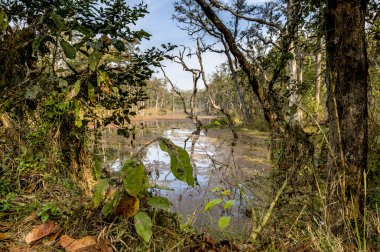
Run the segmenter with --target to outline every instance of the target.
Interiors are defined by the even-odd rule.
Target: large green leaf
[[[0,28],[4,30],[6,30],[8,26],[8,17],[6,13],[2,10],[0,12]]]
[[[80,103],[76,101],[75,104],[75,109],[74,113],[75,121],[75,125],[79,128],[81,128],[83,124],[82,122],[84,118],[84,112],[82,108]]]
[[[121,172],[123,183],[125,189],[130,195],[137,196],[142,192],[146,190],[149,186],[148,181],[147,174],[146,176],[144,165],[141,163],[137,162],[133,160],[128,160],[124,165]]]
[[[97,208],[104,199],[107,191],[109,187],[109,179],[102,179],[96,186],[95,191],[93,199],[95,209],[96,208]]]
[[[95,71],[99,63],[102,56],[102,53],[98,51],[94,51],[89,57],[88,60],[89,68],[93,71]]]
[[[193,174],[193,168],[190,162],[189,154],[184,149],[177,146],[168,139],[164,138],[160,138],[159,143],[161,150],[167,152],[170,157],[170,167],[171,171],[176,178],[187,183],[194,188],[194,182],[195,182]]]
[[[134,217],[134,222],[137,233],[143,238],[145,242],[149,242],[152,236],[152,226],[153,226],[152,222],[150,218],[146,213],[142,212],[138,212]]]
[[[64,51],[65,56],[70,59],[75,59],[76,55],[76,51],[75,46],[74,48],[71,44],[64,40],[60,40],[60,44]]]
[[[206,204],[205,209],[206,213],[208,211],[213,207],[221,203],[222,201],[223,203],[223,200],[219,198],[218,198],[216,199],[215,199],[211,201]]]
[[[150,198],[147,203],[152,207],[154,208],[161,209],[170,209],[170,208],[172,204],[167,198],[163,197],[152,197],[154,198]]]
[[[230,217],[228,216],[222,216],[224,217],[220,217],[218,223],[218,227],[219,225],[220,229],[225,229],[230,223]]]

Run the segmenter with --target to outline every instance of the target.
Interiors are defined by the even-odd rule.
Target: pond
[[[99,144],[102,163],[103,168],[117,174],[121,169],[127,158],[140,150],[143,162],[150,178],[150,185],[158,185],[151,191],[155,194],[167,197],[173,204],[172,209],[183,216],[183,222],[187,222],[201,231],[207,231],[222,237],[229,235],[245,237],[249,232],[250,226],[250,204],[258,205],[265,191],[262,187],[255,186],[266,179],[270,171],[270,164],[267,151],[268,137],[266,133],[243,132],[235,147],[231,146],[232,135],[228,129],[210,129],[206,132],[202,131],[198,139],[190,138],[195,127],[190,120],[164,120],[160,121],[135,122],[137,129],[135,139],[132,143],[130,138],[118,136],[115,129],[108,128],[102,132],[102,137]],[[175,144],[187,150],[192,161],[196,183],[194,188],[175,178],[170,171],[170,158],[168,154],[160,149],[158,142],[151,141],[162,136],[168,138]],[[225,209],[222,203],[212,208],[209,212],[205,212],[205,207],[208,202],[217,198],[221,198],[226,202],[234,203],[232,207]],[[222,216],[230,216],[230,226],[222,231],[218,226],[218,219]]]

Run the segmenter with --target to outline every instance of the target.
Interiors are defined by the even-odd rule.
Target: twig
[[[256,227],[252,229],[251,234],[251,240],[253,244],[256,240],[258,236],[262,231],[264,227],[267,223],[271,215],[276,204],[280,197],[286,186],[288,181],[286,179],[283,184],[282,186],[278,191],[269,208],[263,218],[261,224]]]

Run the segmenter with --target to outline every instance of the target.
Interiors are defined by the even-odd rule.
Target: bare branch
[[[220,9],[225,10],[229,12],[236,17],[239,18],[249,21],[255,22],[260,24],[269,26],[275,28],[279,30],[282,30],[282,27],[279,25],[275,23],[266,21],[267,20],[262,19],[244,16],[236,12],[227,6],[225,5],[223,5],[218,2],[214,0],[210,0],[210,3],[214,6]]]

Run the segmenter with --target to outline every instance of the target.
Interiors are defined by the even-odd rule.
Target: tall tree
[[[331,148],[329,159],[329,175],[328,204],[331,223],[336,222],[336,215],[342,215],[351,219],[360,217],[360,213],[363,209],[363,173],[366,172],[368,147],[368,110],[367,106],[368,100],[368,69],[365,27],[365,18],[368,1],[364,0],[327,0],[326,21],[327,81],[327,90],[328,94],[327,103],[329,118],[329,140]]]

